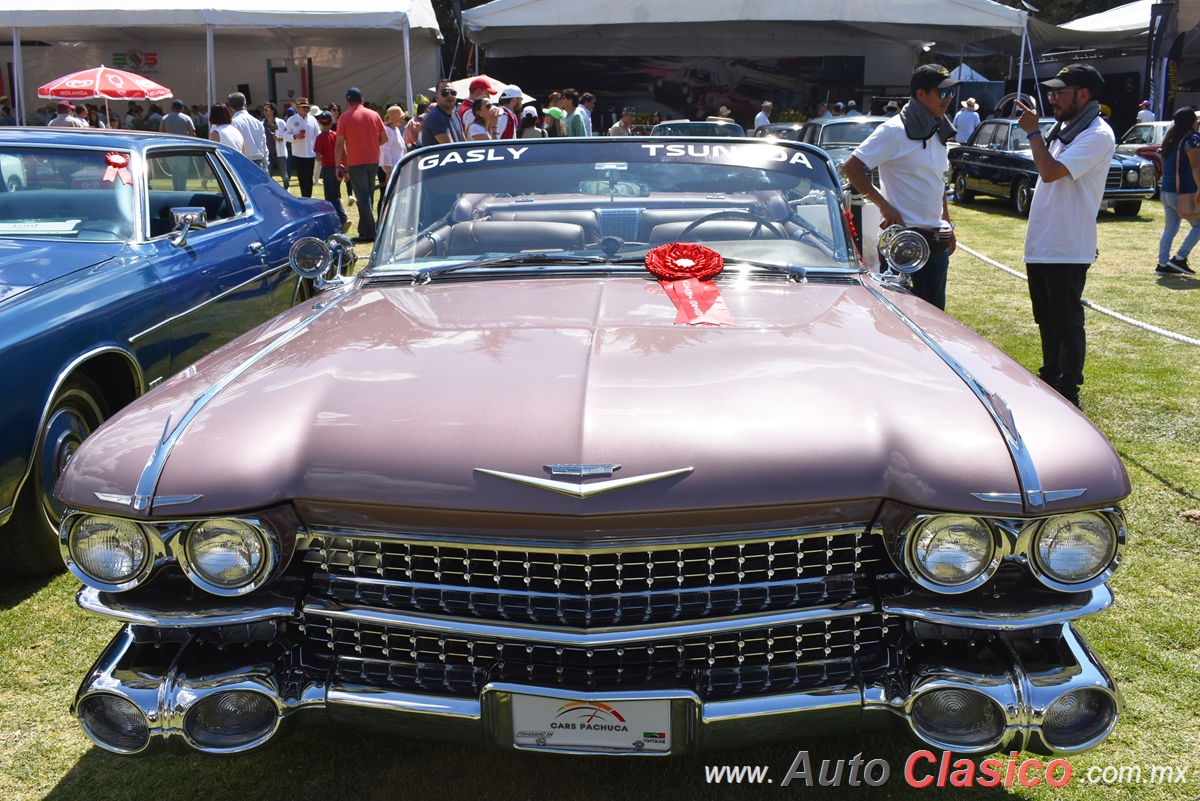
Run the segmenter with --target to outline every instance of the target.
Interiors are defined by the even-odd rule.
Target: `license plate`
[[[666,700],[606,701],[586,701],[518,694],[512,694],[512,711],[514,742],[521,747],[598,752],[668,752],[670,748],[671,701]]]

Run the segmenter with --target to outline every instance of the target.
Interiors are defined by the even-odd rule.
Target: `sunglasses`
[[[440,93],[441,97],[457,96],[457,90],[450,88],[443,88]]]
[[[952,96],[955,92],[955,88],[951,88],[947,89],[942,89],[938,92],[940,99],[946,99]]]

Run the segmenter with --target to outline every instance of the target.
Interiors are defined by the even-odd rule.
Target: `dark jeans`
[[[1079,406],[1079,388],[1084,381],[1083,372],[1086,351],[1085,314],[1081,300],[1089,264],[1026,264],[1034,319],[1040,330],[1043,360],[1038,376],[1074,405]]]
[[[293,172],[296,176],[302,197],[312,197],[313,191],[313,180],[315,161],[315,157],[307,158],[303,157],[299,157],[293,155],[292,160]],[[322,179],[324,182],[324,168],[322,171]]]
[[[282,181],[282,185],[286,189],[290,188],[290,174],[287,156],[278,156],[272,145],[269,155],[269,164],[271,173],[278,174]]]
[[[332,204],[340,221],[344,224],[347,219],[347,215],[342,204],[340,188],[341,183],[336,176],[336,167],[322,167],[321,172],[322,187],[324,192],[324,199]],[[310,177],[310,189],[311,187],[311,175]]]
[[[373,198],[376,174],[378,167],[377,163],[348,166],[348,172],[351,186],[358,206],[359,216],[359,222],[357,232],[359,238],[364,240],[373,241],[376,235],[376,226],[373,209]]]
[[[932,252],[926,265],[912,275],[911,280],[914,294],[940,309],[944,310],[946,303],[946,288],[950,255],[948,249],[944,249],[939,252]]]

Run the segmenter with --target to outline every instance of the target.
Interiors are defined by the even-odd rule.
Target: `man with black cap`
[[[1041,335],[1043,362],[1038,375],[1074,405],[1079,406],[1079,388],[1082,384],[1086,348],[1085,315],[1081,299],[1088,269],[1097,256],[1097,215],[1115,148],[1115,134],[1102,118],[1097,97],[1104,80],[1091,65],[1071,64],[1043,84],[1050,89],[1047,95],[1056,123],[1044,137],[1040,130],[1038,113],[1017,101],[1022,114],[1017,123],[1026,134],[1039,176],[1030,210],[1025,249],[1025,259],[1034,318]]]
[[[944,175],[948,168],[947,143],[955,136],[955,129],[946,115],[958,83],[944,66],[932,64],[919,67],[910,78],[911,98],[896,115],[878,126],[845,162],[843,169],[853,187],[879,208],[883,218],[882,227],[901,225],[921,232],[930,243],[931,256],[925,266],[912,276],[913,293],[941,309],[945,309],[945,290],[950,256],[957,246],[946,203]],[[878,167],[882,189],[874,188],[869,172]]]
[[[356,241],[373,242],[376,236],[376,225],[372,209],[376,174],[379,168],[380,146],[388,143],[388,135],[379,114],[363,105],[363,96],[360,89],[353,87],[346,92],[347,108],[338,119],[335,148],[335,161],[338,179],[347,173],[359,210],[359,219]]]

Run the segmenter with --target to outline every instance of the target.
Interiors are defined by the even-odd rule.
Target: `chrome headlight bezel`
[[[1115,507],[1097,510],[1067,511],[1046,517],[1024,531],[1018,543],[1018,551],[1025,554],[1028,567],[1032,575],[1046,587],[1063,592],[1078,592],[1088,590],[1106,582],[1114,573],[1122,561],[1126,543],[1126,530],[1123,516]],[[1042,564],[1039,554],[1039,540],[1054,519],[1076,515],[1093,515],[1105,521],[1113,533],[1113,543],[1106,561],[1091,577],[1077,582],[1066,582],[1057,577]]]
[[[901,550],[905,571],[912,580],[923,588],[942,594],[962,594],[978,588],[990,580],[998,569],[1007,550],[1003,536],[996,526],[983,517],[969,514],[921,514],[910,519],[901,530]],[[932,578],[926,571],[917,555],[917,544],[923,531],[930,525],[946,518],[964,518],[977,522],[986,533],[988,552],[978,573],[965,581],[953,584],[940,583]]]
[[[1140,177],[1139,182],[1140,186],[1152,188],[1156,186],[1157,178],[1155,167],[1153,163],[1147,163],[1140,166]]]
[[[179,538],[176,550],[176,556],[182,570],[194,584],[209,593],[220,596],[235,597],[251,592],[263,585],[274,573],[281,556],[280,540],[273,528],[261,518],[229,516],[211,518],[194,522]],[[200,528],[219,521],[232,521],[250,528],[256,536],[261,548],[262,558],[257,568],[244,583],[233,586],[222,585],[204,574],[194,562],[190,539]]]
[[[154,528],[142,522],[113,514],[82,512],[67,512],[60,525],[59,536],[60,553],[68,570],[84,584],[105,592],[123,592],[141,585],[150,577],[156,566],[166,558],[167,550],[162,538]],[[92,575],[81,567],[75,552],[76,540],[74,536],[77,528],[92,518],[109,519],[134,526],[145,542],[146,556],[140,568],[121,581],[108,580]]]

